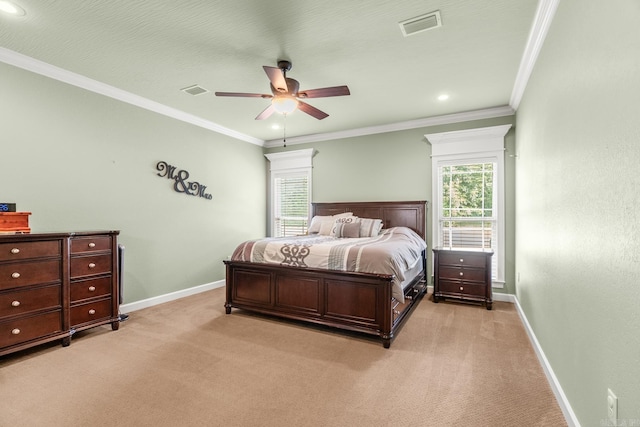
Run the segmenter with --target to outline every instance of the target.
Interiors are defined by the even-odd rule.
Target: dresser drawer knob
[[[17,328],[14,329],[10,332],[14,335],[16,335],[20,334],[21,330]]]
[[[94,292],[96,290],[95,286],[89,286],[88,290],[91,292]]]
[[[21,305],[20,301],[15,300],[14,301],[13,300],[11,304],[13,307],[17,307]]]
[[[462,276],[465,274],[462,272],[460,272],[459,275]]]
[[[464,259],[462,258],[460,258],[460,263],[463,263],[464,261]]]
[[[16,272],[15,272],[13,273],[12,273],[11,277],[15,279],[21,278],[19,277],[21,276],[20,273]]]
[[[96,267],[96,264],[94,263],[89,263],[88,266],[91,270],[92,269]]]
[[[462,286],[460,287],[460,291],[463,291],[464,290]]]
[[[93,242],[90,242],[88,245],[89,248],[93,248],[97,245]]]
[[[95,309],[91,309],[87,312],[91,315],[93,315],[97,312],[96,311]]]
[[[393,311],[395,315],[399,315],[400,313],[401,312],[397,310],[393,310]]]
[[[10,252],[13,254],[18,254],[20,251],[20,249],[18,248],[12,248]]]

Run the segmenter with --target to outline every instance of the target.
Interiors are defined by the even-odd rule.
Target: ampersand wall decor
[[[208,200],[212,200],[212,195],[205,192],[207,186],[195,181],[188,181],[190,175],[188,171],[181,169],[180,170],[164,161],[159,161],[156,166],[158,172],[157,175],[174,181],[173,187],[176,192],[183,193],[187,195],[200,197]]]

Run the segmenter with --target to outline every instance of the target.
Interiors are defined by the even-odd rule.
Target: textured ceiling
[[[0,17],[0,47],[13,51],[179,110],[243,134],[266,141],[282,137],[282,129],[274,130],[271,125],[283,123],[283,116],[275,115],[264,121],[253,120],[269,103],[267,99],[215,97],[214,91],[270,93],[268,80],[261,66],[275,66],[278,59],[290,59],[294,66],[287,76],[300,80],[301,90],[346,84],[351,89],[351,96],[307,100],[310,104],[328,113],[329,117],[320,121],[297,110],[286,119],[288,137],[350,130],[508,105],[536,11],[537,0],[401,0],[325,0],[320,2],[305,0],[146,0],[16,0],[28,13],[22,18]],[[398,22],[439,9],[443,26],[404,38]],[[196,84],[212,91],[195,97],[179,89]],[[446,102],[436,100],[440,93],[450,94]]]

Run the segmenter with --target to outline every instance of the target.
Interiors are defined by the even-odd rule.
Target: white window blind
[[[274,235],[278,237],[291,236],[305,234],[307,231],[309,212],[309,182],[307,173],[297,174],[293,173],[276,176],[274,180]]]

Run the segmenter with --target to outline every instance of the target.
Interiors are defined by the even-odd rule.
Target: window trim
[[[316,151],[313,148],[307,149],[274,153],[264,154],[270,163],[269,198],[268,198],[270,205],[268,209],[269,216],[268,220],[269,228],[269,236],[273,236],[275,231],[275,217],[274,213],[275,205],[275,178],[294,174],[299,174],[306,173],[308,181],[308,200],[309,204],[308,208],[309,214],[311,216],[312,185],[312,158]]]
[[[439,185],[438,170],[440,166],[456,164],[479,163],[494,162],[497,166],[496,176],[497,202],[497,221],[498,243],[496,252],[497,258],[497,277],[492,283],[492,287],[499,288],[504,288],[505,280],[505,253],[506,249],[505,228],[505,187],[504,138],[512,125],[505,125],[439,133],[425,134],[425,136],[432,146],[432,198],[433,202],[432,229],[432,243],[435,244],[440,241],[440,234],[439,223],[442,201],[439,191]]]

